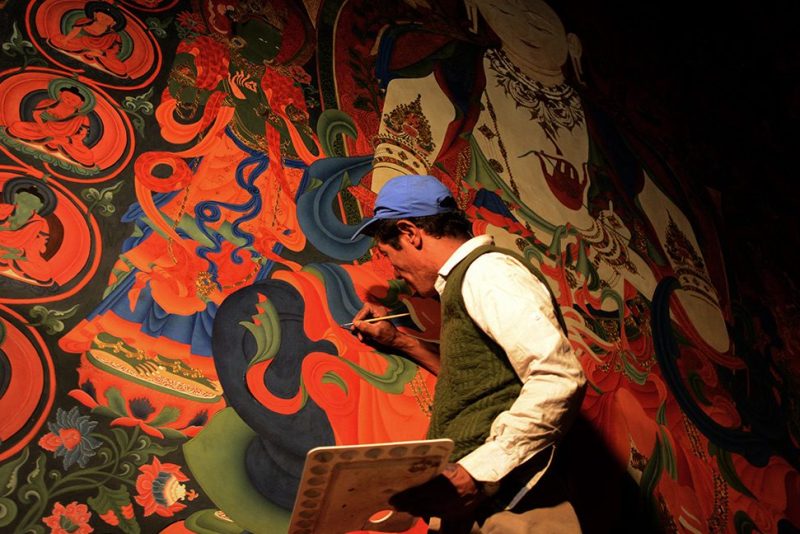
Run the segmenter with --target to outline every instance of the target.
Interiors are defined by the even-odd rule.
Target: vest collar
[[[446,285],[446,279],[452,270],[473,251],[482,246],[493,244],[493,238],[489,235],[481,235],[472,238],[464,243],[458,248],[455,251],[442,266],[439,270],[435,286],[436,291],[442,296]]]

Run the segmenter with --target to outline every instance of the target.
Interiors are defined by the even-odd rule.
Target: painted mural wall
[[[402,358],[364,346],[342,327],[366,301],[379,302],[392,312],[411,311],[397,326],[428,340],[438,339],[438,303],[411,296],[367,238],[348,239],[388,178],[403,173],[433,173],[449,187],[480,233],[522,254],[543,274],[557,298],[590,384],[570,447],[571,485],[588,531],[660,528],[672,532],[788,532],[800,527],[800,433],[787,414],[788,385],[765,364],[753,333],[738,322],[708,199],[636,128],[604,110],[585,64],[582,43],[554,8],[540,0],[398,0],[158,1],[12,0],[3,2],[0,72],[0,532],[46,532],[285,533],[306,451],[315,446],[424,438],[436,378]]]

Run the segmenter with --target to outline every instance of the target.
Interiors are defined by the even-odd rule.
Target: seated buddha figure
[[[52,210],[45,197],[36,186],[28,185],[21,188],[14,187],[13,180],[5,183],[3,199],[0,203],[0,275],[39,285],[49,285],[53,283],[52,271],[44,254],[50,230],[49,225],[43,215]]]
[[[95,164],[95,157],[92,151],[84,142],[88,135],[90,126],[89,115],[90,109],[86,109],[86,97],[77,87],[63,87],[58,93],[56,98],[44,98],[33,109],[31,120],[19,120],[8,125],[7,132],[12,136],[27,142],[41,144],[48,151],[57,153],[84,166],[91,167]]]
[[[123,46],[123,40],[121,33],[126,25],[126,20],[123,14],[115,7],[104,2],[92,1],[87,3],[84,9],[85,16],[75,21],[71,29],[64,35],[55,35],[51,37],[50,42],[54,47],[77,57],[86,63],[93,64],[108,71],[117,76],[125,78],[128,74],[128,68],[120,57]]]

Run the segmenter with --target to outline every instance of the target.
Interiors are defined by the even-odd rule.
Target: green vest
[[[447,277],[446,286],[441,298],[441,311],[442,315],[440,352],[441,368],[437,378],[434,403],[428,435],[428,439],[449,438],[456,444],[450,461],[455,461],[468,454],[484,443],[490,432],[491,424],[498,415],[509,408],[519,395],[522,384],[502,348],[483,332],[473,321],[469,315],[462,296],[462,285],[468,267],[481,255],[488,252],[502,252],[518,259],[523,265],[527,265],[526,260],[509,251],[487,245],[478,248],[457,264]],[[540,280],[542,276],[531,270]],[[556,313],[560,320],[559,310],[556,306]]]

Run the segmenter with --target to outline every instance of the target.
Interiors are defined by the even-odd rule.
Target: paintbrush
[[[371,318],[362,320],[363,322],[370,323],[397,318],[406,317],[410,315],[409,311],[404,313],[402,313],[384,316]],[[346,328],[350,327],[355,323],[352,322],[348,323],[340,324],[341,327]]]

